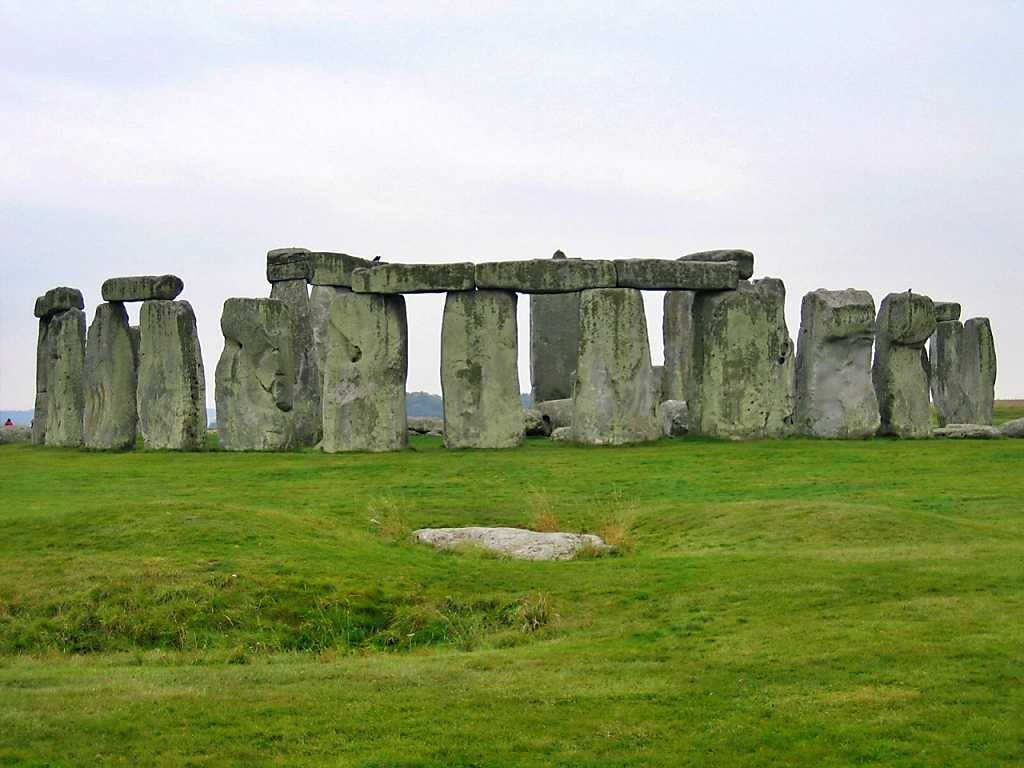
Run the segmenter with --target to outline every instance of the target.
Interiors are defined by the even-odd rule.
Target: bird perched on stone
[[[372,261],[375,262],[380,262],[381,258],[381,256],[380,255],[376,255],[373,259]]]

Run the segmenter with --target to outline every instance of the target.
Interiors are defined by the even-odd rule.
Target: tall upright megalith
[[[930,343],[931,385],[932,398],[937,410],[940,427],[955,423],[992,424],[996,370],[996,358],[994,341],[989,320],[985,318],[973,318],[962,324],[956,319],[938,322]]]
[[[317,368],[325,377],[330,324],[330,306],[339,295],[352,293],[351,288],[339,286],[319,285],[311,285],[309,302],[313,347]]]
[[[691,410],[691,429],[695,434],[744,438],[784,436],[792,432],[793,400],[794,346],[784,319],[785,287],[780,279],[765,278],[751,282],[741,279],[735,291],[702,291],[697,294],[693,308],[693,384]]]
[[[84,442],[87,447],[112,450],[130,450],[135,446],[138,422],[137,415],[137,379],[139,352],[137,342],[129,327],[128,315],[122,302],[116,301],[97,305],[93,321],[89,328],[86,347],[84,373],[85,406],[84,427]]]
[[[81,292],[74,288],[58,287],[48,291],[36,300],[34,313],[40,320],[37,353],[36,399],[33,426],[33,441],[38,444],[67,447],[82,445],[84,406],[83,382],[85,347],[85,323],[84,304]]]
[[[290,451],[298,446],[293,412],[294,360],[291,346],[292,334],[290,311],[283,301],[275,299],[249,298],[228,298],[224,304],[221,319],[224,347],[215,371],[215,391],[219,445],[224,451]]]
[[[500,448],[517,446],[525,440],[523,407],[519,388],[517,342],[516,293],[500,290],[453,291],[447,294],[442,323],[441,344],[441,381],[444,410],[445,445],[449,448]]]
[[[140,340],[137,399],[139,423],[146,448],[196,451],[205,448],[207,430],[204,370],[194,313],[188,301],[148,300],[143,302],[140,314]]]
[[[633,288],[598,288],[581,292],[578,360],[572,408],[572,432],[574,441],[591,444],[620,444],[657,440],[662,434],[656,411],[660,382],[655,382],[651,362],[645,312],[641,292]]]
[[[693,323],[692,318],[693,303],[696,295],[696,291],[666,291],[663,303],[664,390],[662,395],[665,400],[691,401],[692,392]]]
[[[295,280],[277,281],[272,284],[271,298],[282,300],[291,312],[292,348],[294,359],[294,388],[293,403],[294,419],[299,445],[305,446],[316,445],[322,433],[320,395],[322,388],[322,372],[318,364],[314,346],[313,325],[310,310],[308,288],[305,278]]]
[[[833,291],[818,289],[803,297],[796,362],[794,416],[795,429],[798,433],[825,438],[844,439],[862,439],[872,437],[880,425],[878,405],[871,377],[872,352],[874,337],[875,304],[869,292],[852,289]]]
[[[580,292],[536,294],[530,295],[530,350],[531,396],[533,403],[569,398],[572,393],[572,375],[576,371],[579,337],[579,318]]]
[[[404,296],[400,294],[389,295],[344,293],[337,296],[330,306],[323,400],[324,426],[323,448],[325,452],[356,451],[380,452],[401,450],[407,447],[406,382],[408,363],[408,334]]]
[[[927,438],[933,436],[929,392],[929,363],[924,344],[936,329],[935,306],[929,297],[908,291],[904,293],[891,293],[881,303],[875,325],[876,343],[872,374],[880,412],[880,425],[877,435],[910,438]]]

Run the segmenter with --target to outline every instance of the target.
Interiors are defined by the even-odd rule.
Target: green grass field
[[[385,455],[105,453],[0,445],[0,765],[391,766],[448,765],[1014,765],[1024,758],[1024,440],[831,442],[800,439],[739,443],[691,439],[624,448],[581,448],[534,439],[518,450],[445,452],[436,438],[418,438],[409,453]],[[526,563],[468,551],[441,554],[408,541],[407,530],[426,525],[526,525],[556,518],[563,529],[603,533],[619,543],[619,554],[560,563]]]

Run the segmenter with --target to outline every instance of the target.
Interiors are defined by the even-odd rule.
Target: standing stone
[[[204,371],[194,312],[187,301],[152,300],[143,303],[140,314],[140,337],[137,403],[139,422],[146,448],[194,451],[202,450],[206,445],[207,427]]]
[[[32,426],[32,442],[37,445],[44,445],[49,412],[50,395],[48,391],[49,387],[52,352],[52,341],[49,333],[50,325],[50,317],[41,317],[39,321],[36,356],[36,388]]]
[[[576,369],[579,340],[579,320],[580,292],[550,294],[534,294],[530,296],[530,331],[531,399],[533,403],[570,398],[572,394],[572,377]]]
[[[662,433],[656,412],[655,387],[642,294],[637,288],[605,288],[588,290],[581,292],[578,363],[573,400],[572,430],[574,441],[591,444],[615,444],[632,443],[658,439]]]
[[[81,309],[71,308],[49,316],[45,339],[40,340],[44,355],[45,387],[42,406],[44,414],[42,421],[43,444],[50,446],[71,447],[83,445],[84,396],[83,391],[86,322],[85,313]],[[40,400],[37,393],[37,408]]]
[[[331,303],[328,348],[324,378],[323,408],[324,414],[324,452],[355,451],[381,452],[402,450],[407,447],[406,382],[408,363],[408,337],[405,302],[402,295],[387,295],[343,293]]]
[[[784,317],[785,288],[781,279],[766,278],[752,282],[740,281],[736,291],[698,292],[693,305],[693,389],[690,407],[693,433],[700,435],[747,438],[786,435],[792,432],[794,351]]]
[[[936,407],[940,428],[950,424],[991,424],[994,404],[994,385],[996,377],[996,355],[990,324],[988,318],[973,318],[962,324],[956,320],[937,323],[936,330],[931,339],[931,393]]]
[[[864,439],[874,436],[880,424],[878,405],[871,374],[875,305],[869,292],[851,289],[836,291],[817,289],[803,298],[796,364],[794,418],[796,431],[802,434],[838,439]]]
[[[85,402],[84,435],[85,445],[92,448],[115,450],[129,450],[135,447],[138,423],[137,414],[137,378],[139,349],[130,330],[127,313],[122,302],[99,304],[89,329],[86,348],[84,375]]]
[[[696,291],[666,291],[663,305],[663,335],[665,380],[663,396],[664,400],[680,400],[689,402],[692,396],[692,363],[693,341],[692,309]]]
[[[881,303],[876,321],[876,346],[872,374],[879,407],[881,424],[877,434],[881,436],[895,436],[909,438],[927,438],[933,436],[929,396],[929,364],[924,344],[936,329],[935,313],[933,301],[929,297],[909,292],[889,294]]]
[[[322,371],[318,365],[313,340],[313,328],[310,310],[309,296],[305,279],[276,281],[272,285],[271,298],[282,300],[288,306],[291,315],[292,341],[291,348],[294,355],[295,366],[294,396],[293,405],[295,426],[300,447],[316,445],[322,435],[322,414],[320,400],[323,384]]]
[[[517,342],[516,293],[496,290],[450,292],[446,298],[441,333],[441,380],[444,409],[444,427],[445,445],[449,448],[502,448],[520,445],[524,440],[524,420],[517,365]]]
[[[346,287],[314,284],[310,290],[309,304],[314,354],[317,370],[325,376],[330,322],[330,306],[339,295],[352,293],[351,289]]]
[[[32,426],[32,441],[39,445],[47,444],[46,436],[53,401],[54,381],[54,364],[60,351],[55,345],[55,331],[61,327],[67,336],[68,330],[64,324],[51,324],[54,316],[73,310],[84,310],[84,300],[80,290],[68,287],[55,287],[36,299],[34,306],[34,314],[39,320],[36,362],[36,393]],[[61,363],[62,370],[74,365],[72,359]],[[61,417],[62,424],[67,422],[66,414]],[[84,344],[84,314],[82,339]],[[55,434],[55,439],[65,439]]]
[[[220,323],[225,345],[215,371],[215,390],[219,447],[226,451],[281,451],[295,449],[297,441],[293,412],[294,360],[291,345],[292,334],[290,313],[283,301],[275,299],[229,298],[224,304]]]

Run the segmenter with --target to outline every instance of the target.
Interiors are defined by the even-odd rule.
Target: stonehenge
[[[35,411],[32,433],[33,443],[49,446],[72,447],[83,445],[84,393],[83,389],[86,333],[83,296],[77,289],[60,287],[50,290],[36,301],[34,314],[39,318],[37,354]]]
[[[139,352],[138,340],[130,329],[127,312],[122,301],[111,301],[97,306],[94,319],[88,331],[84,364],[84,444],[91,448],[113,450],[128,450],[134,447],[138,430],[137,399]]]
[[[955,424],[992,425],[996,368],[995,346],[988,318],[972,318],[963,323],[959,323],[959,304],[953,317],[951,312],[946,314],[951,319],[938,322],[930,340],[931,392],[940,427]]]
[[[293,415],[298,444],[304,446],[313,446],[320,440],[322,429],[321,393],[323,388],[322,369],[318,362],[314,345],[314,333],[307,284],[304,279],[276,281],[272,283],[271,298],[281,300],[290,310],[291,348],[294,352],[293,377]]]
[[[880,414],[880,425],[877,435],[910,438],[927,438],[932,436],[932,427],[929,394],[929,364],[924,344],[936,329],[934,302],[928,297],[908,291],[904,293],[890,293],[881,303],[875,325],[876,342],[872,373]]]

